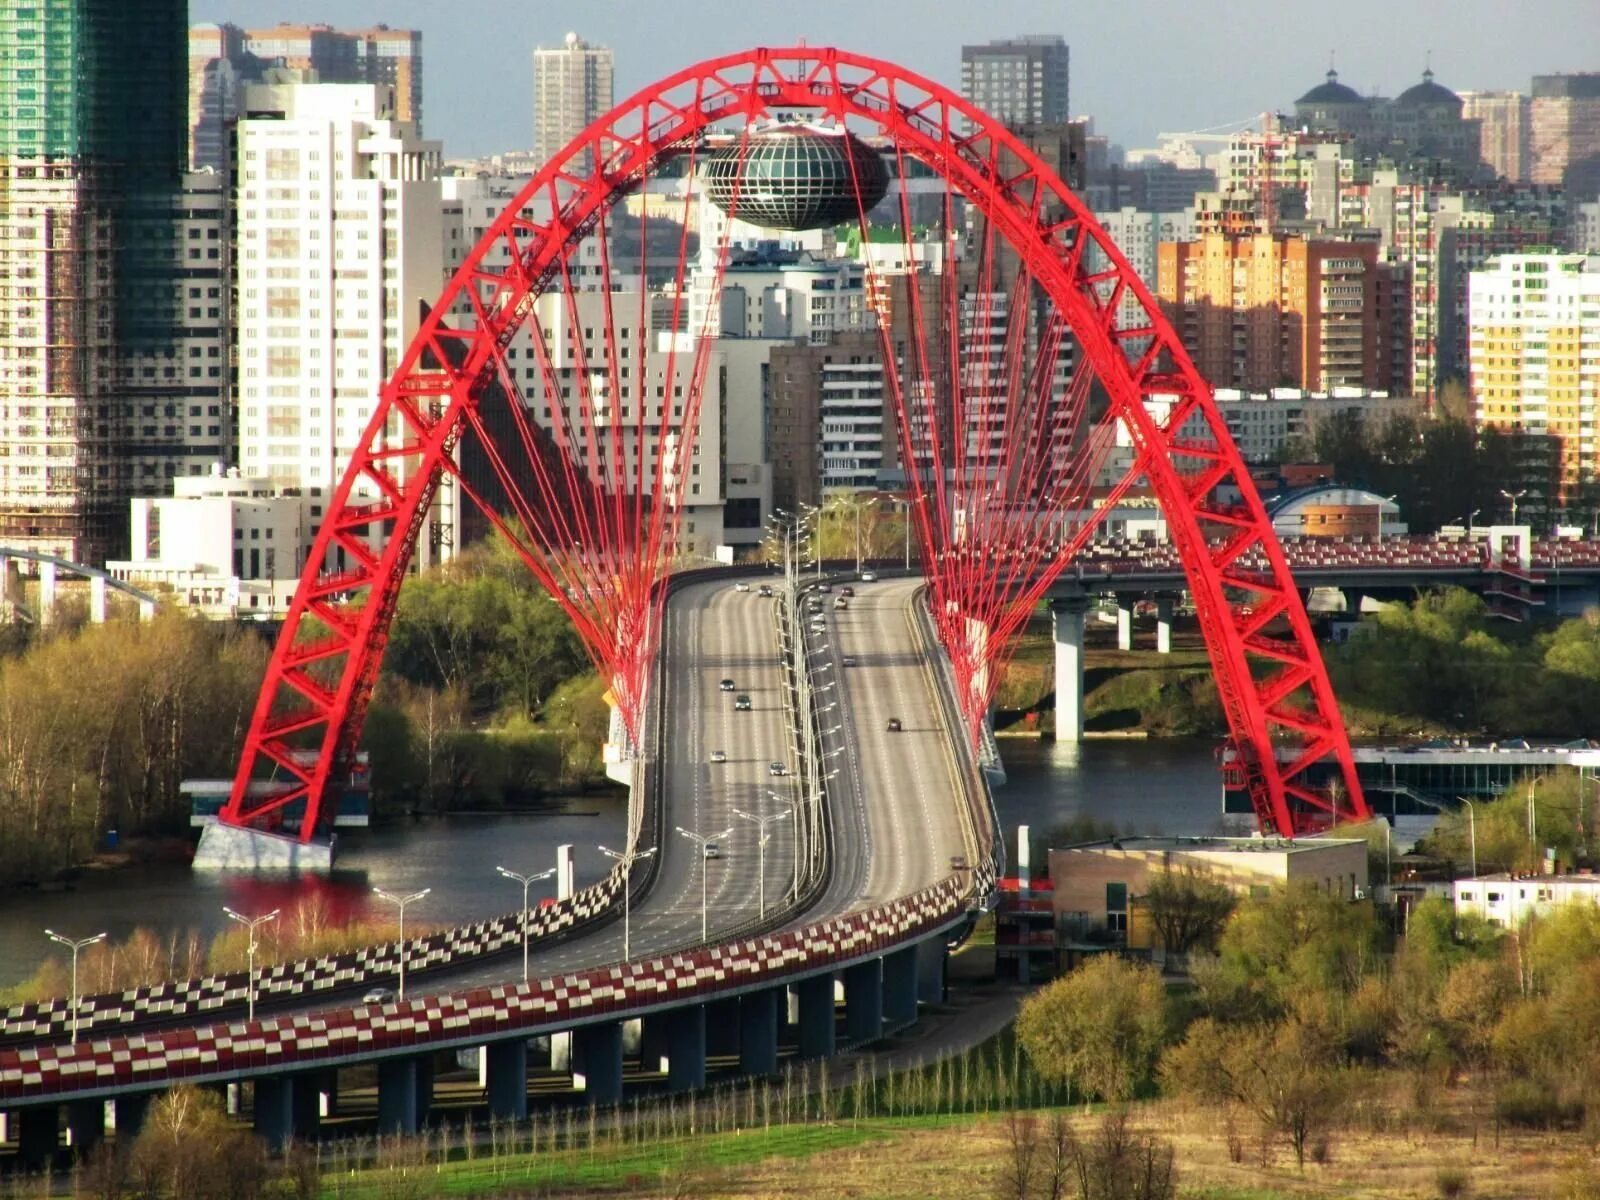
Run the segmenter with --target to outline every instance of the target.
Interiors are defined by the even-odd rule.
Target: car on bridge
[[[731,678],[721,678],[719,685],[720,691],[729,692],[734,691],[736,686],[735,681]]]
[[[842,665],[848,668],[857,666],[857,662],[855,657],[851,655],[845,655],[842,659]]]
[[[863,571],[860,576],[861,581],[869,583],[876,582],[878,577],[875,572],[869,571]]]
[[[844,610],[848,609],[849,603],[848,599],[841,595],[834,598],[834,608],[837,610]]]
[[[735,697],[734,705],[735,711],[747,711],[751,710],[752,706],[750,697],[746,694],[741,694]]]
[[[760,585],[758,594],[762,597],[770,598],[773,594],[772,586],[765,584]]]
[[[896,717],[888,718],[886,729],[887,732],[902,732],[902,723],[900,719]]]
[[[740,581],[735,584],[735,591],[738,592],[747,593],[752,589],[748,581]]]
[[[395,990],[385,987],[374,987],[367,990],[362,997],[362,1004],[389,1004],[396,1002],[397,996]]]
[[[720,859],[721,856],[719,844],[715,842],[706,842],[703,847],[703,855],[705,859]]]
[[[773,777],[781,777],[787,775],[787,770],[786,765],[782,762],[774,761],[769,764],[769,775]]]
[[[710,752],[710,762],[714,764],[720,764],[727,762],[727,754],[725,750],[715,749]]]

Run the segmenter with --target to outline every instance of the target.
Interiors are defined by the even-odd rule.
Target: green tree
[[[1017,1037],[1037,1071],[1046,1079],[1068,1083],[1085,1093],[1109,1100],[1124,1100],[1149,1092],[1157,1059],[1169,1036],[1167,1000],[1158,971],[1108,954],[1093,958],[1079,969],[1045,987],[1024,1002],[1017,1023]]]
[[[1166,950],[1174,954],[1185,955],[1194,950],[1214,951],[1223,929],[1235,905],[1235,897],[1229,888],[1206,872],[1192,867],[1159,871],[1152,875],[1144,895],[1138,899]]]

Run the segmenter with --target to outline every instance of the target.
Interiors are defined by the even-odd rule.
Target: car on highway
[[[888,719],[886,728],[887,732],[902,732],[902,722],[898,717],[893,717]]]
[[[850,655],[843,656],[841,661],[843,666],[849,668],[857,665],[855,656]]]
[[[877,581],[877,576],[875,572],[869,571],[863,571],[860,576],[861,581],[869,583]]]
[[[748,581],[740,581],[735,584],[735,591],[739,592],[747,593],[752,589]]]
[[[715,842],[706,842],[703,847],[703,855],[705,859],[718,859],[721,857],[719,844]]]
[[[396,1001],[396,992],[392,989],[385,987],[373,987],[363,994],[362,1004],[388,1004]]]
[[[759,585],[758,594],[762,597],[771,597],[773,594],[773,590],[771,586],[766,584]]]
[[[816,590],[820,593],[829,593],[832,589],[831,584],[827,583],[823,583],[818,585]]]
[[[781,777],[787,774],[785,763],[774,761],[769,764],[769,775],[775,777]]]
[[[814,612],[823,610],[823,601],[818,597],[810,597],[808,600],[808,609]]]
[[[840,591],[840,595],[846,597],[854,597],[855,593],[853,587],[846,585],[841,587]]]
[[[734,705],[735,711],[747,711],[751,710],[752,706],[750,697],[746,694],[740,694],[735,697]]]
[[[724,678],[720,680],[719,689],[725,692],[730,692],[735,690],[735,681],[731,678]]]
[[[726,763],[727,759],[726,751],[719,749],[710,751],[710,762],[714,764]]]
[[[834,598],[834,608],[837,610],[848,610],[849,600],[845,597],[841,595]]]

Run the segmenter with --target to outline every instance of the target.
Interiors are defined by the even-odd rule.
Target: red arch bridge
[[[1137,461],[1109,497],[1146,485],[1160,503],[1211,653],[1235,753],[1262,829],[1291,835],[1367,814],[1341,720],[1285,557],[1207,387],[1129,264],[1075,195],[1002,125],[939,85],[883,61],[804,46],[731,55],[682,70],[621,103],[546,164],[484,234],[423,319],[336,488],[273,656],[221,824],[257,859],[318,844],[333,814],[330,792],[353,760],[406,567],[450,504],[505,543],[569,613],[615,698],[616,769],[635,781],[634,849],[657,848],[639,918],[658,917],[654,946],[713,945],[647,959],[615,952],[614,928],[547,951],[541,970],[586,965],[587,973],[372,1012],[304,1016],[0,1055],[0,1106],[136,1093],[175,1077],[258,1078],[258,1112],[293,1114],[296,1073],[366,1055],[390,1061],[392,1124],[414,1123],[424,1053],[457,1041],[526,1046],[526,1032],[652,1009],[691,1013],[675,1064],[703,1061],[704,1009],[720,990],[769,995],[791,975],[829,981],[842,969],[865,1036],[915,1005],[909,954],[964,918],[1001,865],[976,765],[999,672],[1027,615],[1095,534],[1097,510],[1085,505],[1119,421],[1133,439]],[[740,283],[754,227],[780,224],[857,246],[863,325],[874,338],[926,580],[865,586],[847,611],[803,622],[801,593],[770,607],[721,581],[672,580],[697,503],[721,502],[711,455],[729,410],[753,403],[721,336],[751,310]],[[716,905],[708,901],[712,862],[667,826],[706,836],[728,825]],[[790,904],[752,941],[734,936],[767,906],[771,873]],[[706,180],[679,197],[629,205],[663,174]],[[723,673],[750,685],[750,712],[733,710],[716,686]],[[738,819],[740,799],[788,827],[783,838]],[[708,751],[721,743],[736,771],[707,790]],[[893,857],[869,852],[898,838],[912,848]],[[909,737],[883,736],[891,712]],[[770,840],[775,859],[748,871]]]

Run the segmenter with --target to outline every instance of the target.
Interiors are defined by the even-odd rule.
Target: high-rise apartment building
[[[360,30],[339,30],[327,25],[282,24],[269,28],[246,30],[231,24],[192,25],[189,32],[189,130],[191,165],[221,170],[226,166],[227,124],[239,117],[243,86],[263,82],[266,70],[278,66],[297,73],[307,82],[391,85],[395,94],[395,119],[413,124],[420,133],[422,117],[422,36],[420,31],[377,26]]]
[[[1531,140],[1531,181],[1536,183],[1564,185],[1575,199],[1588,199],[1600,193],[1600,72],[1534,76],[1530,106]]]
[[[119,0],[0,0],[0,275],[0,484],[0,541],[98,563],[125,540],[127,501],[138,485],[136,463],[147,457],[159,460],[171,445],[160,431],[133,451],[143,429],[124,389],[130,353],[166,368],[176,363],[175,247],[184,157],[183,90],[184,0],[154,0],[134,6]]]
[[[1060,35],[1027,35],[962,47],[961,83],[963,96],[981,110],[1009,124],[1066,122],[1069,118],[1069,47]]]
[[[1159,299],[1201,372],[1213,385],[1257,389],[1291,385],[1319,391],[1341,386],[1389,388],[1393,374],[1388,331],[1378,328],[1385,272],[1375,241],[1312,241],[1298,236],[1259,234],[1242,238],[1210,233],[1194,242],[1162,244],[1159,249]]]
[[[1552,442],[1554,464],[1553,499],[1560,506],[1600,474],[1600,258],[1563,254],[1513,254],[1500,257],[1470,276],[1470,335],[1471,385],[1476,422]]]
[[[591,45],[569,32],[560,47],[537,47],[534,52],[534,158],[542,167],[594,120],[613,106],[613,51],[607,47]]]
[[[393,86],[291,84],[248,86],[237,136],[237,343],[240,464],[246,477],[267,479],[273,488],[304,488],[313,499],[312,518],[319,517],[317,497],[330,495],[374,411],[381,387],[397,366],[420,321],[421,306],[437,299],[446,269],[439,186],[440,147],[397,118]],[[426,561],[430,542],[423,538],[418,552]]]
[[[1459,94],[1463,102],[1463,117],[1480,122],[1480,151],[1482,159],[1501,177],[1512,182],[1527,182],[1530,168],[1530,102],[1528,96],[1515,91],[1465,91]]]

